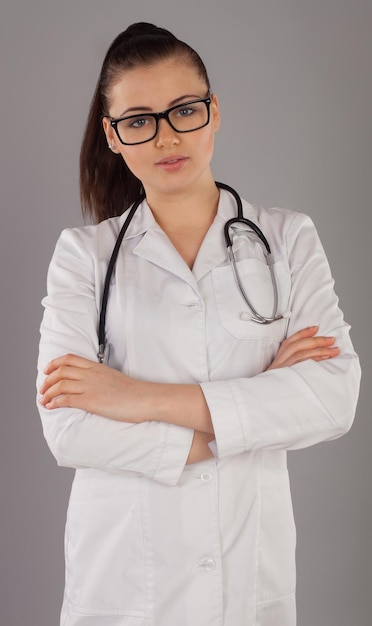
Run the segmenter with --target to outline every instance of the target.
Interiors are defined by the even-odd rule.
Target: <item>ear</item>
[[[211,100],[210,109],[212,125],[215,132],[219,130],[221,122],[221,118],[218,100],[217,96],[213,93],[211,95]]]
[[[117,145],[118,140],[115,132],[110,123],[110,121],[108,117],[104,117],[102,121],[103,127],[106,137],[109,148],[115,153],[119,153],[119,151]]]

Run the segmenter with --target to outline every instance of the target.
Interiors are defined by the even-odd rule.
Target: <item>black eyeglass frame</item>
[[[137,145],[148,142],[154,139],[158,133],[159,123],[160,119],[165,119],[174,131],[178,133],[184,133],[193,132],[202,128],[208,125],[210,120],[210,112],[211,96],[206,96],[208,97],[185,102],[171,107],[163,112],[155,113],[151,113],[145,112],[114,119],[109,118],[111,126],[114,129],[119,140],[124,145]],[[124,120],[133,119],[139,117],[141,115],[154,118],[156,123],[155,131],[152,137],[143,141],[140,141],[133,143],[124,142],[121,138],[117,127],[118,123]],[[169,115],[173,110],[201,102],[205,103],[207,110],[207,121],[200,126],[189,130],[180,130],[176,129],[170,120]]]

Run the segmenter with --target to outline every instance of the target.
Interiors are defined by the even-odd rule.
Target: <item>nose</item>
[[[156,137],[156,144],[159,148],[164,145],[175,145],[179,143],[179,134],[172,128],[167,119],[164,118],[159,120],[158,125],[158,131]]]

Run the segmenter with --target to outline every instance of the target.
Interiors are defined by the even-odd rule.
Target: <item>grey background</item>
[[[104,53],[114,37],[133,21],[148,20],[169,28],[196,48],[205,61],[222,107],[223,125],[217,137],[214,177],[234,185],[247,200],[271,206],[280,204],[312,215],[327,251],[346,318],[352,325],[352,337],[363,364],[364,378],[356,422],[350,433],[341,440],[289,454],[298,532],[298,626],[366,626],[371,624],[371,430],[371,344],[370,319],[372,134],[371,130],[372,4],[366,0],[273,0],[233,1],[208,0],[118,1],[79,0],[71,2],[0,0],[1,118],[0,165],[1,187],[1,402],[1,586],[0,623],[4,626],[57,626],[63,587],[63,530],[72,471],[58,468],[44,443],[34,399],[35,367],[41,311],[40,301],[45,292],[47,265],[62,227],[81,224],[78,190],[78,152],[87,112]]]

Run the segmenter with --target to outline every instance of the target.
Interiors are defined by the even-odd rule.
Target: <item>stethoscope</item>
[[[223,183],[216,182],[216,186],[227,191],[233,195],[237,205],[237,216],[227,221],[224,227],[224,233],[227,250],[228,258],[231,265],[234,277],[240,292],[251,314],[249,319],[259,324],[270,324],[277,320],[283,319],[283,315],[277,315],[278,303],[278,292],[277,283],[273,267],[273,262],[270,245],[259,227],[252,221],[244,217],[243,212],[242,201],[238,193],[231,187]],[[267,317],[259,313],[252,304],[248,297],[240,279],[234,255],[230,231],[231,227],[237,224],[244,225],[249,228],[263,245],[264,255],[270,274],[273,292],[273,311],[271,317]],[[101,305],[98,333],[99,349],[97,356],[100,363],[107,362],[108,358],[108,345],[106,340],[105,325],[109,291],[112,274],[115,266],[122,241],[137,209],[146,197],[143,193],[132,206],[121,229],[116,242],[109,262],[105,279]]]

